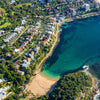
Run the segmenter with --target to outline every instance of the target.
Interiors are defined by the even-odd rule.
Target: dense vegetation
[[[19,74],[14,73],[16,72],[16,69],[12,63],[8,61],[3,60],[5,59],[0,59],[0,77],[1,79],[4,78],[8,80],[8,81],[12,83],[10,85],[12,86],[13,84],[13,87],[17,87],[16,88],[20,86],[21,85],[23,85],[25,80],[25,76],[22,76]]]
[[[82,72],[80,73],[74,73],[64,76],[55,88],[54,90],[50,95],[50,99],[53,100],[76,100],[74,99],[80,95],[80,93],[84,93],[89,89],[87,88],[92,86],[92,81],[90,77],[91,76],[86,75],[86,74]]]

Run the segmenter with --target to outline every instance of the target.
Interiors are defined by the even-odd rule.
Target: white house
[[[3,100],[6,95],[7,97],[6,91],[11,88],[11,86],[7,86],[7,87],[0,88],[0,100]]]
[[[13,38],[18,34],[14,32],[14,33],[11,34],[4,39],[4,42],[11,42],[9,41]]]
[[[88,4],[84,4],[83,7],[84,7],[86,11],[90,10],[90,5]]]

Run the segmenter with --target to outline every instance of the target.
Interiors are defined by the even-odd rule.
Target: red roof
[[[45,40],[43,41],[46,43],[49,41]]]
[[[26,60],[30,60],[30,58],[26,58]]]
[[[21,47],[18,48],[20,52],[22,49]]]
[[[31,54],[34,54],[34,51],[31,51]]]
[[[49,12],[49,14],[52,14],[54,12]]]
[[[50,22],[54,23],[56,21],[53,20]]]
[[[32,38],[34,36],[32,35],[29,37]]]
[[[38,29],[35,28],[31,29],[36,31]]]
[[[69,18],[68,14],[67,16],[66,14],[66,18]]]

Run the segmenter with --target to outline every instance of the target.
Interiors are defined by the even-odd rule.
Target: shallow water
[[[63,75],[68,73],[71,72],[75,71],[82,67],[82,65],[87,64],[89,64],[95,62],[99,59],[100,59],[100,16],[96,16],[98,17],[92,17],[84,19],[76,20],[72,22],[66,23],[65,23],[61,26],[62,30],[60,37],[60,41],[54,51],[52,55],[46,62],[43,66],[43,69],[42,74],[43,74],[48,77],[53,78],[58,78]]]

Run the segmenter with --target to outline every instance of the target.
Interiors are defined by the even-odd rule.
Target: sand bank
[[[52,91],[54,87],[57,83],[57,80],[51,80],[45,77],[40,74],[38,74],[32,79],[32,83],[31,81],[28,85],[26,85],[27,92],[28,91],[32,90],[30,91],[37,97],[43,95],[45,95],[47,93],[48,94]]]

